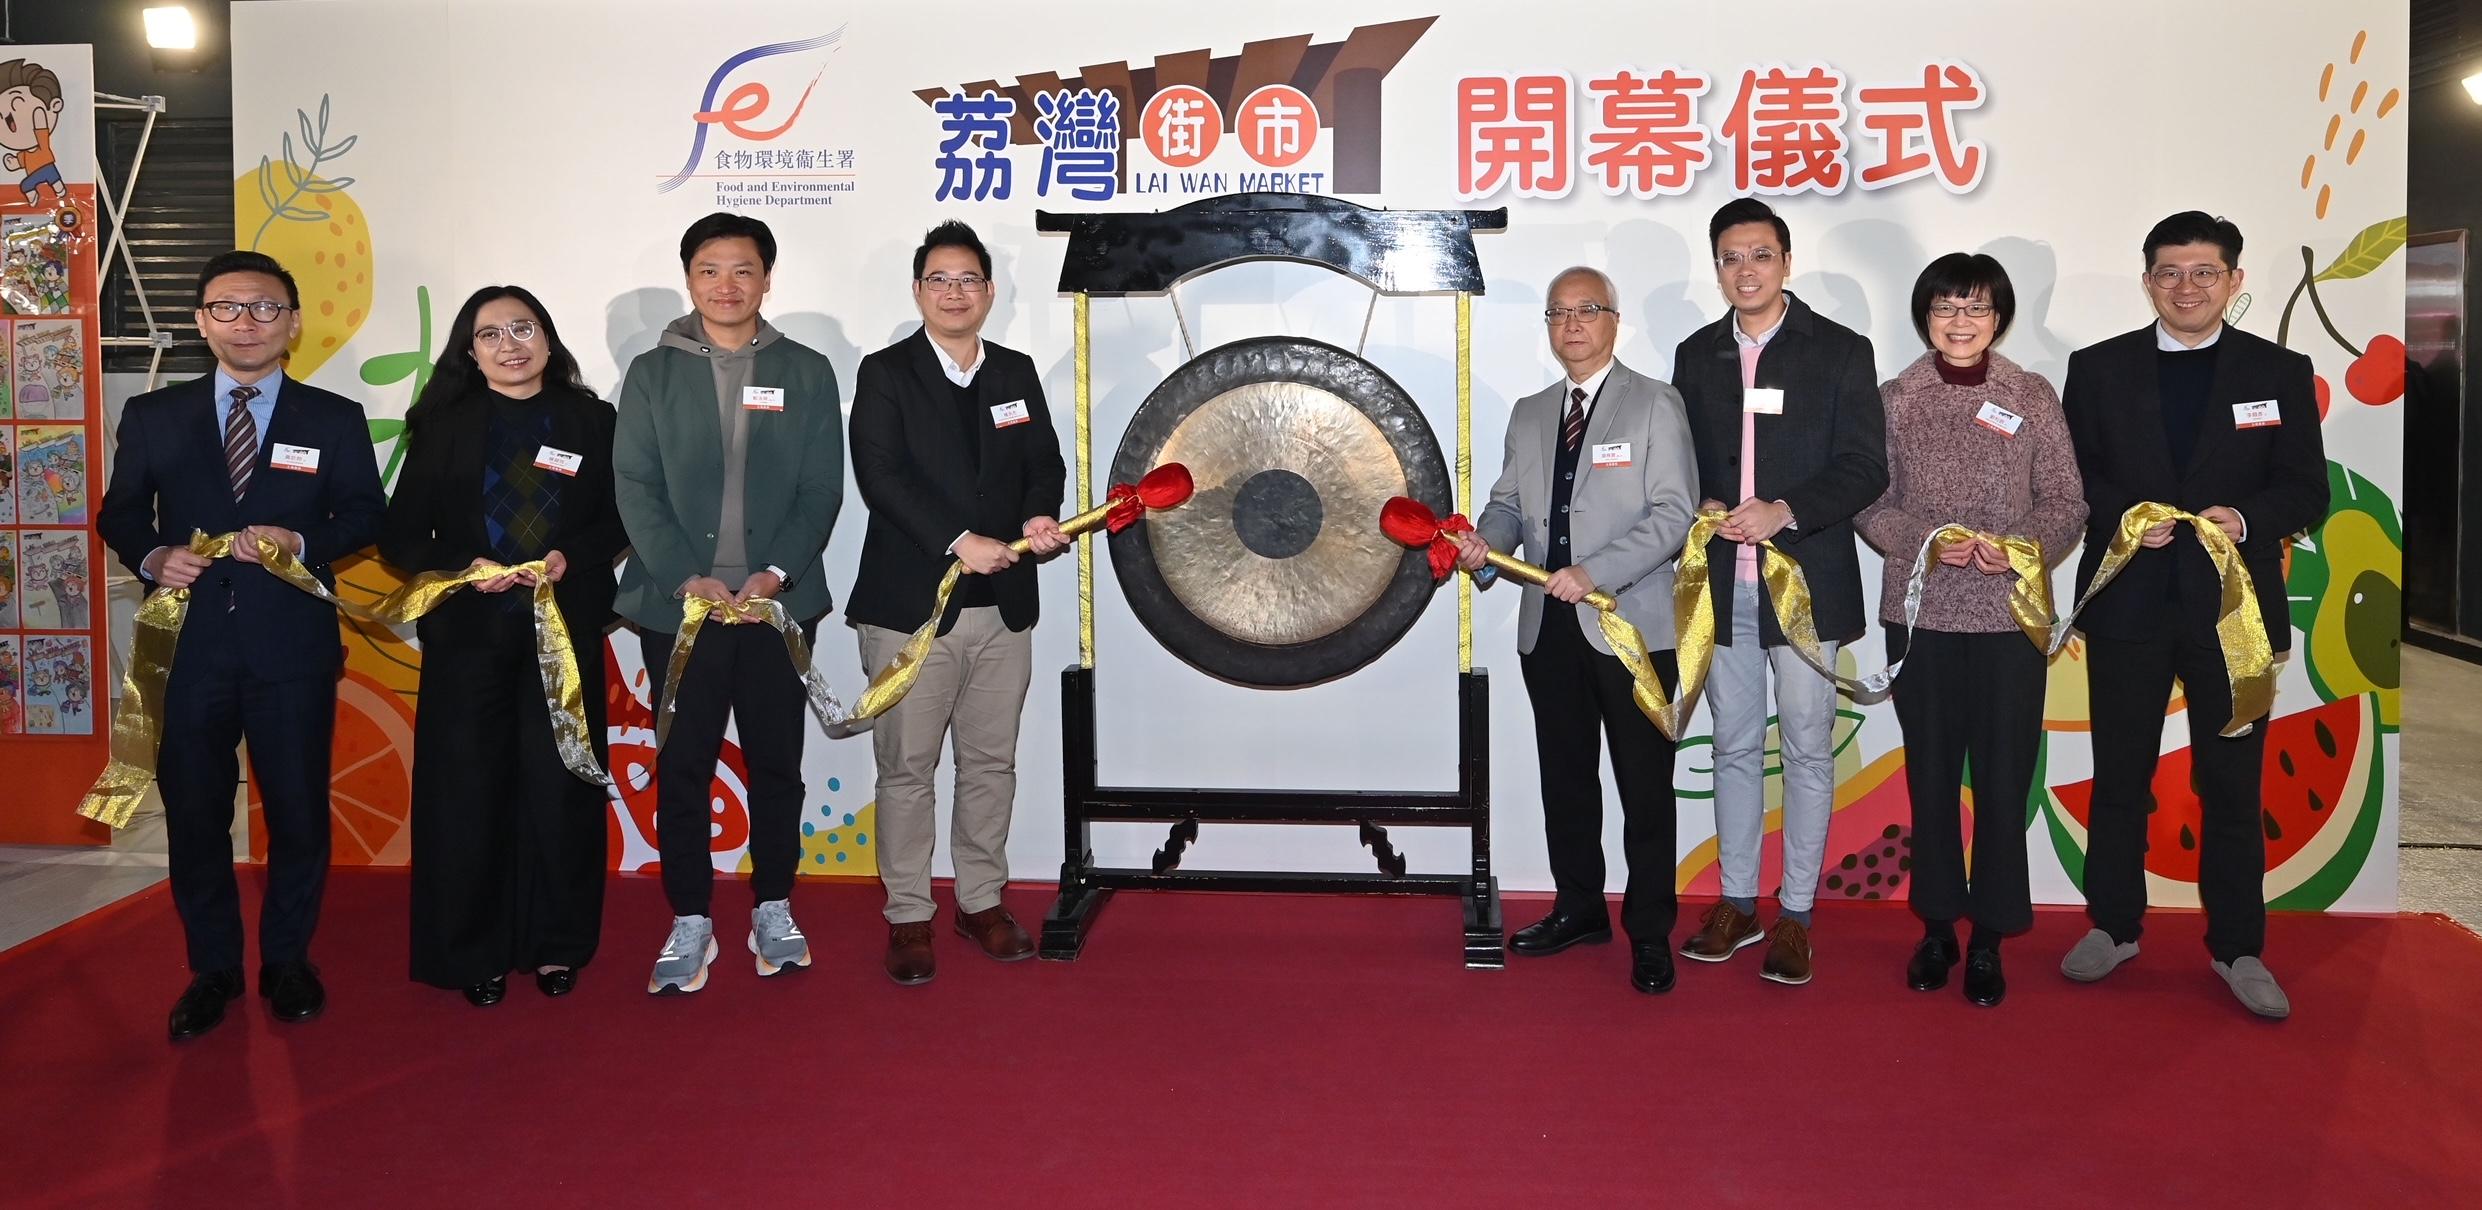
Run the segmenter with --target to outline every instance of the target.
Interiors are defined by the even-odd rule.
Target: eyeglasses
[[[921,285],[933,293],[940,294],[956,291],[971,295],[981,293],[989,287],[990,279],[972,274],[951,276],[947,274],[933,274],[919,279]]]
[[[2225,275],[2236,272],[2236,269],[2195,266],[2185,270],[2167,267],[2149,272],[2147,278],[2155,288],[2167,291],[2177,288],[2184,279],[2201,290],[2210,288]]]
[[[1985,319],[1995,314],[1995,307],[1990,303],[1978,302],[1961,305],[1941,302],[1932,304],[1928,309],[1931,316],[1942,319],[1949,319],[1961,314],[1974,319]]]
[[[211,318],[224,323],[236,322],[245,312],[253,319],[262,323],[273,323],[286,312],[298,308],[270,300],[258,300],[245,303],[231,300],[218,300],[204,304],[203,308]]]
[[[1723,253],[1715,258],[1715,263],[1720,267],[1727,270],[1737,269],[1747,264],[1764,268],[1773,266],[1784,258],[1773,248],[1762,247],[1745,254],[1737,251]]]
[[[473,335],[474,342],[486,348],[495,348],[510,342],[521,344],[532,342],[540,332],[539,324],[530,320],[512,322],[503,326],[478,328]]]
[[[1590,303],[1574,307],[1555,306],[1546,308],[1543,313],[1546,324],[1563,325],[1573,319],[1587,323],[1591,323],[1606,315],[1617,317],[1617,309]]]

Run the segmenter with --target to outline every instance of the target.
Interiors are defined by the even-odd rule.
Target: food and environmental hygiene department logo
[[[657,186],[657,193],[670,193],[692,180],[712,181],[715,206],[730,209],[832,205],[838,195],[854,191],[858,174],[849,134],[813,120],[794,136],[815,89],[845,34],[844,26],[820,36],[753,47],[730,56],[715,68],[689,117],[692,141],[680,168]],[[767,83],[752,78],[732,85],[735,74],[752,63],[791,55],[817,64],[789,107],[779,107]]]
[[[1207,49],[1161,55],[1143,67],[1124,62],[1087,66],[1077,75],[1029,71],[1005,87],[994,81],[916,90],[938,116],[935,200],[1008,200],[1016,191],[1015,147],[1039,147],[1033,193],[1095,202],[1138,193],[1202,195],[1249,191],[1368,194],[1382,192],[1382,103],[1385,78],[1438,18],[1424,17],[1355,29],[1341,41],[1314,43],[1309,33],[1247,43],[1237,55],[1215,56]]]

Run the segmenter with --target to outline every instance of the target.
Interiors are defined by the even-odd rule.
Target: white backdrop
[[[1393,208],[1510,207],[1509,230],[1478,237],[1490,289],[1474,303],[1475,486],[1490,484],[1510,403],[1558,374],[1538,317],[1547,278],[1573,262],[1603,266],[1620,286],[1622,362],[1664,378],[1678,338],[1723,311],[1704,244],[1706,217],[1734,192],[1732,147],[1722,140],[1681,196],[1610,196],[1585,164],[1593,79],[1674,65],[1712,77],[1696,120],[1720,131],[1750,67],[1824,65],[1845,76],[1847,186],[1777,200],[1794,231],[1793,289],[1825,315],[1871,335],[1889,377],[1921,351],[1904,309],[1920,266],[1946,250],[1989,250],[2013,273],[2020,309],[2002,352],[2058,383],[2071,349],[2147,323],[2139,241],[2156,218],[2191,207],[2231,216],[2249,236],[2246,328],[2273,337],[2308,247],[2323,266],[2365,228],[2404,214],[2404,4],[2266,6],[2232,0],[2187,5],[2169,33],[2159,3],[2024,7],[1802,2],[1777,5],[1608,7],[1516,20],[1507,5],[1303,2],[1181,8],[1141,3],[955,8],[885,3],[299,2],[234,6],[236,199],[245,246],[256,236],[305,277],[311,326],[296,373],[364,400],[375,420],[401,416],[411,397],[402,353],[437,335],[473,287],[511,280],[538,292],[600,390],[686,306],[675,251],[680,230],[748,180],[838,184],[760,209],[783,245],[767,314],[790,335],[825,352],[848,389],[860,355],[910,332],[909,255],[923,228],[948,216],[971,221],[992,247],[1002,288],[986,336],[1034,355],[1068,444],[1072,306],[1054,290],[1066,240],[1034,232],[1035,209],[1156,209],[1190,199],[1130,141],[1133,181],[1174,188],[1093,202],[1036,194],[1042,148],[1013,149],[1011,196],[941,200],[941,117],[915,93],[1126,62],[1133,69],[1305,34],[1314,54],[1359,28],[1436,15],[1378,86],[1384,189],[1349,199]],[[1124,784],[1444,788],[1453,786],[1455,605],[1445,590],[1403,642],[1360,674],[1313,690],[1269,693],[1221,684],[1165,653],[1134,621],[1097,552],[1103,779]],[[1530,198],[1507,186],[1460,200],[1459,80],[1540,72],[1572,80],[1578,107],[1567,196]],[[2335,384],[2328,453],[2367,480],[2393,534],[2402,405],[2347,394],[2345,345],[2402,328],[2400,264],[2320,284],[2331,340],[2301,300],[2289,336]],[[1857,89],[1912,83],[1934,62],[1970,65],[1988,96],[1953,121],[1987,158],[1969,192],[1925,178],[1865,190],[1856,175],[1876,154]],[[1271,332],[1357,344],[1368,294],[1359,284],[1300,265],[1261,265],[1219,273],[1181,289],[1197,348]],[[1492,668],[1497,867],[1508,888],[1547,888],[1529,718],[1513,648],[1516,592],[1478,597],[1476,661]],[[1060,857],[1056,670],[1076,660],[1074,568],[1047,566],[1011,859],[1022,877],[1050,878]],[[1144,297],[1093,304],[1095,464],[1105,470],[1128,417],[1183,354],[1166,300]],[[1446,444],[1454,430],[1452,299],[1382,299],[1364,352],[1415,395]],[[1211,828],[1190,855],[1197,867],[1368,869],[1350,829]],[[2379,736],[2351,777],[2382,779],[2373,849],[2337,906],[2395,905],[2395,741]],[[868,746],[812,739],[807,768],[829,821],[868,802]],[[2284,671],[2278,719],[2360,691],[2349,676],[2296,659]],[[264,155],[282,192],[286,134],[321,214],[270,222],[255,179]],[[1900,737],[1890,709],[1865,708],[1843,768],[1885,773]],[[865,514],[852,491],[826,558],[841,599],[855,568]],[[769,94],[734,120],[763,140],[692,119],[713,79],[717,101],[755,81]],[[819,660],[849,699],[865,681],[849,629],[830,627]],[[2034,821],[2037,898],[2074,901],[2077,885]],[[2045,785],[2091,776],[2082,733],[2052,732]],[[1158,827],[1100,828],[1102,859],[1136,864],[1161,841]],[[1418,869],[1460,865],[1457,836],[1397,830]],[[1713,835],[1703,799],[1683,797],[1679,841],[1687,855]],[[1299,171],[1332,189],[1340,138],[1325,130]],[[702,125],[701,174],[663,192]],[[823,44],[718,68],[752,47],[813,39]],[[1207,167],[1254,169],[1235,134]],[[1680,788],[1704,792],[1703,761],[1684,752]],[[2371,679],[2392,725],[2392,669]]]

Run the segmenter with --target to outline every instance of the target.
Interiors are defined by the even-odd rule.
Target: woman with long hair
[[[423,649],[412,785],[411,978],[462,992],[477,1007],[500,1002],[511,969],[532,969],[543,995],[565,995],[597,948],[606,863],[606,791],[568,771],[558,750],[537,664],[531,572],[510,572],[459,591],[417,624]],[[610,457],[615,411],[581,384],[578,366],[539,299],[523,288],[503,284],[477,290],[459,311],[431,377],[407,416],[407,451],[378,546],[383,558],[405,574],[541,561],[576,650],[588,728],[598,762],[605,761],[603,634],[613,615],[614,564],[628,544],[613,493]]]

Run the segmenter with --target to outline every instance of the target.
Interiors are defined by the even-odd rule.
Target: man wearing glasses
[[[1632,946],[1631,985],[1647,994],[1665,993],[1675,983],[1669,936],[1676,920],[1674,746],[1634,704],[1632,677],[1609,649],[1586,595],[1608,591],[1644,637],[1667,694],[1677,684],[1672,606],[1674,567],[1691,520],[1696,476],[1680,395],[1666,383],[1639,374],[1613,359],[1619,317],[1610,280],[1599,271],[1577,266],[1552,281],[1543,313],[1551,348],[1566,375],[1512,409],[1500,474],[1472,533],[1457,536],[1461,566],[1491,584],[1484,561],[1489,550],[1518,551],[1554,573],[1543,587],[1525,589],[1519,612],[1518,650],[1534,717],[1547,852],[1557,894],[1552,912],[1512,936],[1512,950],[1538,957],[1611,937],[1603,849],[1602,739],[1607,733],[1624,822],[1625,889],[1621,922]]]
[[[887,894],[885,971],[899,985],[921,985],[936,974],[931,866],[937,822],[934,781],[943,742],[952,744],[955,764],[950,835],[956,902],[951,928],[996,961],[1031,957],[1033,942],[1003,904],[1019,722],[1030,681],[1039,596],[1034,568],[1010,547],[1021,536],[1039,558],[1068,545],[1055,519],[1066,471],[1038,372],[1028,356],[980,338],[997,290],[989,254],[970,226],[952,220],[931,228],[914,254],[912,294],[924,324],[916,333],[862,360],[850,425],[856,482],[870,515],[847,620],[858,629],[862,664],[874,674],[889,663],[931,613],[939,584],[953,560],[966,565],[913,690],[875,723],[878,870]]]
[[[2330,496],[2310,359],[2225,324],[2224,315],[2242,286],[2240,230],[2227,220],[2193,210],[2164,218],[2145,237],[2143,283],[2159,320],[2071,355],[2062,399],[2091,511],[2076,584],[2089,583],[2128,508],[2149,501],[2175,505],[2210,521],[2238,544],[2271,646],[2280,653],[2291,645],[2280,555],[2289,539],[2325,518]],[[2095,789],[2085,885],[2092,928],[2063,959],[2062,972],[2077,982],[2097,982],[2136,954],[2147,897],[2145,861],[2154,776],[2173,680],[2183,685],[2201,815],[2199,887],[2212,966],[2250,1012],[2274,1019],[2289,1015],[2289,1001],[2261,959],[2265,921],[2260,793],[2264,727],[2232,739],[2219,736],[2231,716],[2229,679],[2216,632],[2221,583],[2204,548],[2188,528],[2167,522],[2144,533],[2141,548],[2080,616],[2092,700]]]
[[[810,638],[832,604],[822,556],[842,502],[844,454],[836,376],[824,355],[783,336],[759,311],[771,287],[777,244],[763,221],[720,211],[690,225],[678,247],[693,311],[668,325],[655,348],[633,360],[622,383],[612,457],[616,499],[633,552],[620,579],[616,609],[637,628],[654,702],[660,702],[685,598],[741,603],[773,598]],[[748,768],[750,882],[754,903],[747,943],[761,978],[810,964],[810,952],[788,904],[800,855],[806,693],[781,636],[765,624],[705,625],[674,695],[676,712],[657,764],[657,825],[662,874],[674,921],[647,985],[652,995],[696,992],[718,950],[711,916],[710,787],[729,716]]]
[[[326,993],[308,956],[329,861],[331,750],[341,649],[333,607],[265,570],[257,543],[269,540],[333,588],[332,562],[374,542],[386,504],[363,409],[351,400],[284,377],[282,361],[300,330],[296,282],[278,262],[260,253],[238,250],[214,257],[199,274],[196,322],[217,362],[212,375],[133,398],[125,408],[98,526],[99,536],[148,586],[192,593],[165,695],[156,770],[164,806],[171,881],[193,978],[170,1014],[169,1033],[176,1042],[211,1030],[243,991],[244,936],[230,834],[239,769],[236,747],[246,738],[268,840],[268,866],[259,924],[259,989],[278,1021],[306,1021],[322,1012]],[[187,548],[195,532],[240,535],[229,557],[208,559]]]
[[[1694,960],[1719,963],[1763,939],[1768,944],[1760,975],[1773,982],[1799,986],[1812,978],[1811,911],[1833,807],[1835,684],[1786,643],[1761,575],[1758,543],[1770,541],[1805,573],[1822,660],[1832,669],[1838,647],[1862,637],[1866,619],[1852,519],[1887,486],[1883,411],[1871,344],[1857,332],[1822,317],[1787,290],[1791,242],[1787,224],[1763,202],[1745,197],[1722,206],[1710,220],[1710,243],[1729,314],[1692,334],[1676,350],[1675,377],[1687,404],[1706,509],[1730,512],[1709,549],[1717,645],[1706,695],[1712,707],[1715,814],[1723,897],[1681,952]],[[1762,933],[1756,919],[1764,828],[1770,687],[1773,693],[1782,769],[1782,869],[1776,922]]]

